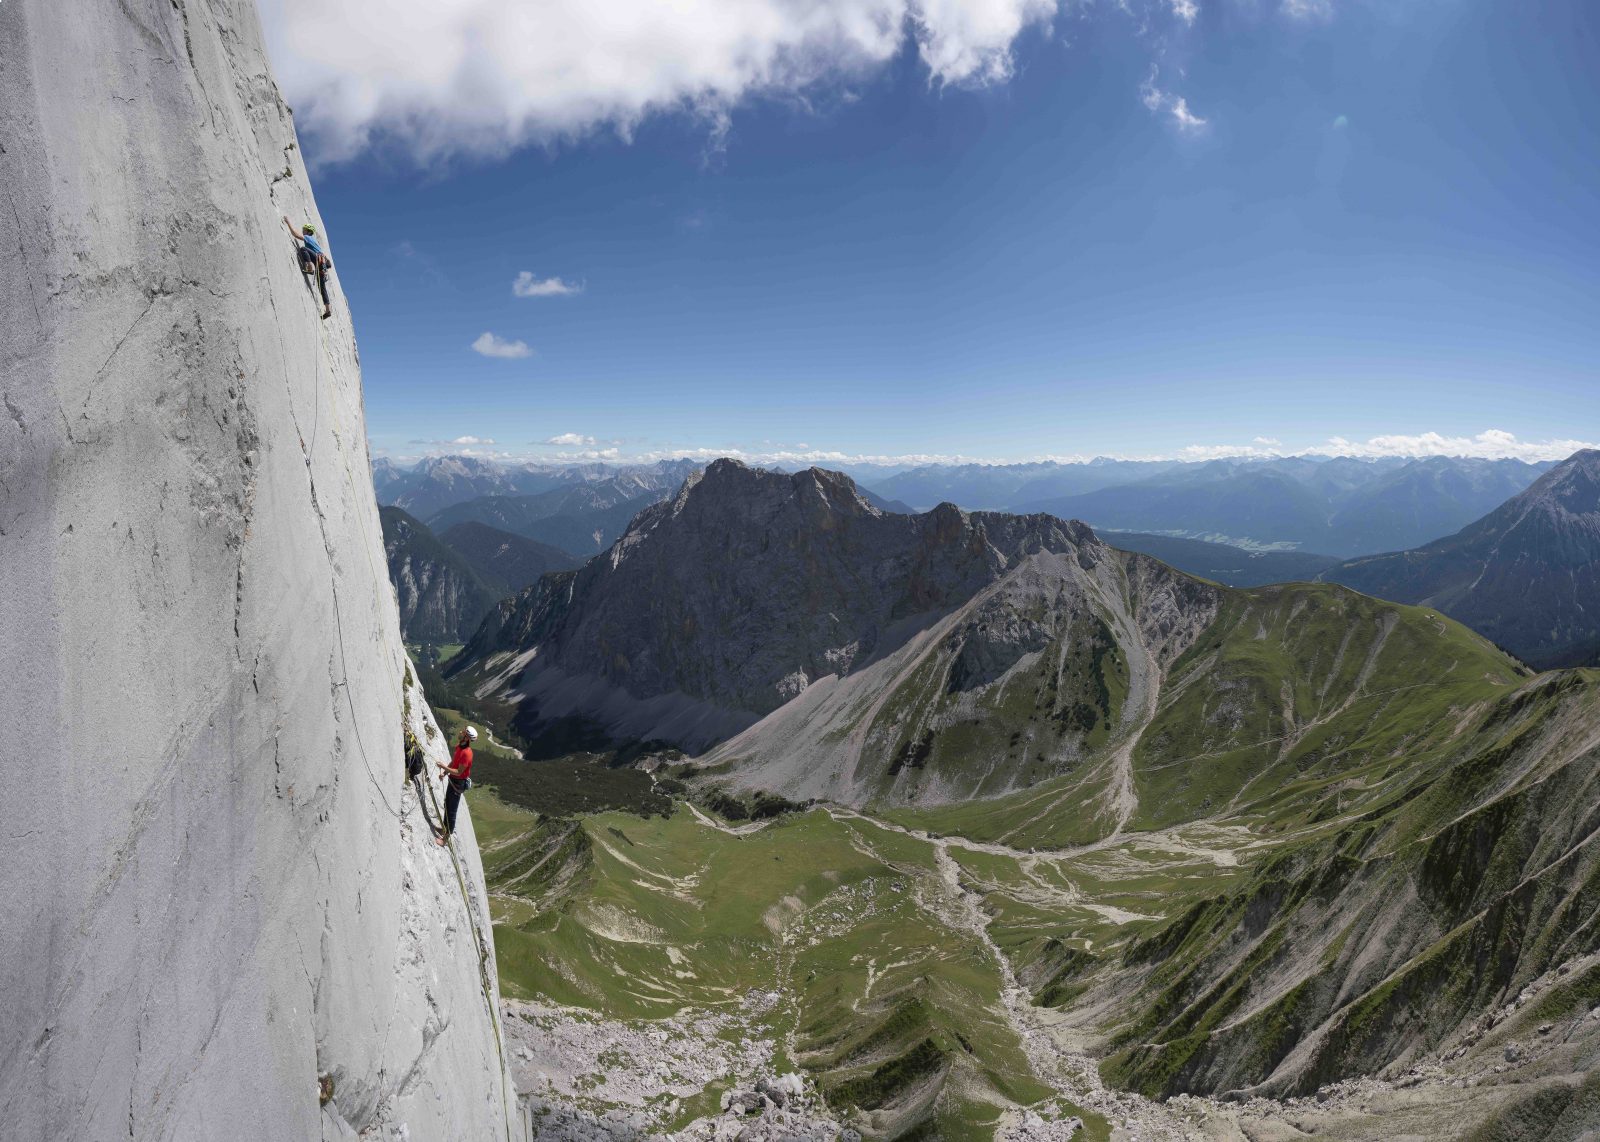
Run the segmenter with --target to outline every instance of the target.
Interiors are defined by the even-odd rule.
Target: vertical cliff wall
[[[458,837],[459,865],[432,844],[401,779],[400,734],[407,674],[368,470],[358,361],[344,297],[325,323],[299,272],[280,215],[319,222],[286,108],[272,80],[249,0],[4,0],[0,12],[0,755],[6,808],[0,814],[0,1134],[15,1140],[401,1138],[486,1140],[511,1136],[513,1104],[499,1038],[484,892],[470,827]]]

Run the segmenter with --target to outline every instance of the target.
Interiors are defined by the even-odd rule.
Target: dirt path
[[[1200,1138],[1199,1132],[1177,1112],[1139,1096],[1108,1090],[1101,1081],[1095,1061],[1074,1046],[1045,1010],[1035,1007],[1026,988],[1019,983],[1008,959],[990,936],[981,896],[963,886],[960,866],[949,853],[951,839],[932,840],[943,904],[929,900],[930,910],[953,928],[971,934],[988,951],[1000,976],[1003,1014],[1015,1032],[1034,1076],[1059,1094],[1049,1104],[1008,1112],[995,1136],[997,1140],[1024,1139],[1051,1142],[1073,1138],[1079,1130],[1075,1110],[1086,1110],[1105,1116],[1115,1129],[1114,1137],[1162,1142]]]
[[[734,836],[744,836],[763,830],[771,824],[771,820],[754,821],[743,825],[731,826],[714,819],[706,814],[691,802],[685,802],[691,813],[701,825]]]
[[[1075,1044],[1055,1013],[1035,1006],[1027,989],[1019,982],[1009,960],[990,935],[982,895],[963,884],[961,864],[950,854],[953,847],[1037,862],[1039,855],[957,837],[936,837],[880,821],[849,810],[828,809],[837,820],[859,822],[912,837],[929,845],[933,852],[935,876],[926,880],[920,898],[925,910],[953,930],[970,935],[984,948],[1000,978],[1001,1013],[1013,1030],[1035,1077],[1058,1094],[1041,1104],[1008,1110],[995,1136],[997,1140],[1056,1142],[1077,1136],[1077,1112],[1086,1110],[1103,1116],[1113,1124],[1115,1138],[1145,1142],[1177,1142],[1202,1136],[1179,1112],[1136,1095],[1109,1090],[1101,1081],[1095,1061]],[[870,836],[861,836],[861,842],[870,848]]]
[[[1238,852],[1262,846],[1243,826],[1232,829],[1205,821],[1146,833],[1111,835],[1085,845],[1056,849],[1015,848],[998,842],[985,842],[957,835],[935,838],[924,830],[910,828],[845,807],[828,805],[823,808],[837,820],[855,820],[937,846],[942,851],[951,847],[1017,860],[1025,877],[1031,878],[1039,863],[1071,859],[1134,843],[1142,848],[1173,853],[1197,859],[1208,860],[1220,867],[1235,867],[1238,863]],[[1207,845],[1186,835],[1206,829],[1238,833],[1242,843],[1230,848]]]

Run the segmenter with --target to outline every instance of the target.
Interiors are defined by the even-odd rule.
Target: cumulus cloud
[[[1170,0],[1170,6],[1174,16],[1187,25],[1193,25],[1199,14],[1199,6],[1196,0]]]
[[[597,443],[595,437],[573,432],[567,432],[550,437],[540,443],[553,446],[567,446],[572,447],[591,446]]]
[[[1351,441],[1336,435],[1318,450],[1334,455],[1366,457],[1397,456],[1412,457],[1451,456],[1538,461],[1561,460],[1582,449],[1594,449],[1600,444],[1570,439],[1553,439],[1541,441],[1522,440],[1509,431],[1490,429],[1472,436],[1447,436],[1433,431],[1413,435],[1389,434],[1372,437],[1364,441]]]
[[[570,283],[559,277],[539,279],[531,271],[521,271],[512,283],[512,292],[518,298],[565,296],[581,293],[584,287],[581,283]]]
[[[530,357],[533,351],[524,341],[504,339],[486,330],[471,344],[471,348],[482,356],[503,359],[517,359]]]
[[[1149,75],[1140,87],[1140,97],[1145,107],[1153,113],[1169,115],[1180,131],[1195,132],[1207,126],[1208,120],[1193,113],[1189,107],[1185,98],[1163,90],[1157,85],[1158,69],[1152,65]]]
[[[1002,82],[1013,72],[1012,44],[1027,27],[1048,27],[1061,0],[678,0],[608,0],[600,4],[564,0],[263,0],[260,8],[277,75],[322,160],[346,160],[381,138],[396,142],[422,162],[454,154],[497,155],[521,145],[577,137],[604,127],[627,134],[648,115],[665,111],[690,111],[715,126],[747,96],[799,96],[822,84],[847,84],[880,68],[911,42],[934,85]],[[1174,0],[1175,12],[1193,6],[1193,0]]]

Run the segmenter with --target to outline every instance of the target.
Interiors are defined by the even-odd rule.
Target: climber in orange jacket
[[[470,773],[473,761],[472,743],[477,737],[476,729],[468,725],[459,736],[454,754],[449,765],[440,764],[438,768],[448,777],[445,804],[445,818],[443,832],[436,842],[439,846],[445,846],[454,830],[459,804],[462,796],[471,786]]]

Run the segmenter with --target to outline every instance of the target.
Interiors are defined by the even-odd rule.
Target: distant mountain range
[[[402,507],[413,516],[431,524],[442,510],[470,500],[495,496],[530,496],[561,489],[603,483],[615,489],[619,498],[636,498],[649,493],[663,493],[676,489],[687,475],[702,466],[694,460],[672,460],[646,465],[566,464],[511,463],[471,456],[453,455],[426,458],[407,467],[382,457],[373,462],[373,481],[379,504]]]
[[[1048,512],[1119,530],[1180,533],[1195,537],[1223,536],[1262,543],[1287,542],[1309,550],[1349,556],[1415,545],[1454,531],[1530,485],[1545,468],[1513,460],[1479,460],[1437,457],[1395,464],[1349,460],[1220,461],[1171,469],[1135,483],[1105,487],[1076,495],[1016,503],[1015,510]]]
[[[1478,631],[1537,667],[1553,667],[1591,663],[1600,655],[1600,451],[1582,450],[1543,475],[1534,485],[1455,534],[1411,550],[1352,560],[1327,570],[1322,577],[1379,597],[1435,607]]]
[[[381,505],[402,507],[439,535],[464,522],[476,522],[554,547],[581,561],[609,547],[638,512],[674,493],[687,477],[703,467],[692,460],[665,461],[647,465],[561,465],[513,464],[467,456],[431,457],[406,468],[382,457],[373,462],[374,487]],[[862,494],[880,510],[909,514],[913,508],[864,490]]]
[[[1518,461],[1439,457],[1412,460],[1290,457],[1193,462],[1097,461],[1079,465],[933,466],[898,474],[879,483],[876,489],[921,509],[946,500],[964,508],[1037,512],[1084,520],[1097,528],[1223,541],[1249,546],[1288,545],[1345,557],[1418,544],[1450,533],[1528,486],[1549,466]]]
[[[1595,611],[1580,506],[1557,518],[1555,504],[1576,502],[1540,491],[1537,511],[1517,497],[1556,485],[1539,478],[1551,465],[1463,458],[1387,459],[1293,457],[1199,462],[1101,460],[1085,464],[927,466],[886,477],[879,492],[855,485],[854,494],[883,513],[914,514],[904,497],[965,497],[1092,524],[1110,545],[1155,556],[1180,570],[1233,587],[1325,577],[1389,599],[1430,603],[1539,666],[1600,661],[1600,627],[1585,617]],[[380,499],[439,506],[425,519],[425,529],[457,552],[474,549],[468,523],[533,544],[532,567],[575,566],[613,544],[639,513],[674,494],[701,466],[689,460],[642,465],[515,465],[469,457],[438,457],[404,469],[380,458],[372,471]],[[455,622],[459,612],[481,615],[481,594],[468,603],[467,583],[446,575],[432,590],[462,601],[445,608]],[[482,587],[503,597],[531,579],[525,574],[503,574],[468,560]],[[1582,454],[1561,467],[1578,464],[1558,485],[1568,489],[1588,467]],[[1497,537],[1514,516],[1516,561]],[[432,607],[422,592],[417,601],[426,616]],[[439,622],[423,619],[433,638]]]
[[[978,464],[950,465],[927,465],[871,482],[871,486],[884,496],[895,498],[924,511],[942,502],[952,502],[967,510],[1008,510],[1016,505],[1089,492],[1119,484],[1134,483],[1186,466],[1178,461],[1129,461],[1098,459],[1080,465],[1051,462],[1002,465]]]
[[[1106,530],[1219,542],[1251,549],[1288,548],[1346,558],[1412,547],[1449,535],[1530,486],[1550,465],[1453,457],[1359,459],[1346,457],[1286,457],[1195,462],[1096,460],[1090,462],[999,465],[931,465],[869,479],[857,492],[883,510],[910,513],[948,501],[966,510],[1003,510],[1024,514],[1044,512]],[[405,469],[381,458],[373,464],[379,503],[398,505],[438,529],[471,517],[587,556],[605,548],[627,523],[621,512],[606,513],[626,499],[644,504],[671,494],[699,464],[689,459],[634,466],[510,464],[470,457],[434,457]],[[605,487],[609,503],[566,501],[558,493],[583,486]]]
[[[451,505],[429,518],[430,526],[443,530],[467,521],[478,522],[553,546],[585,559],[608,547],[640,511],[671,493],[668,487],[641,492],[630,483],[607,480],[598,482],[569,485],[533,495],[494,495],[480,497]]]
[[[548,571],[569,569],[580,562],[565,552],[477,523],[461,523],[440,536],[398,507],[379,508],[390,580],[395,588],[404,639],[416,643],[452,643],[465,641],[497,602],[526,587]]]

